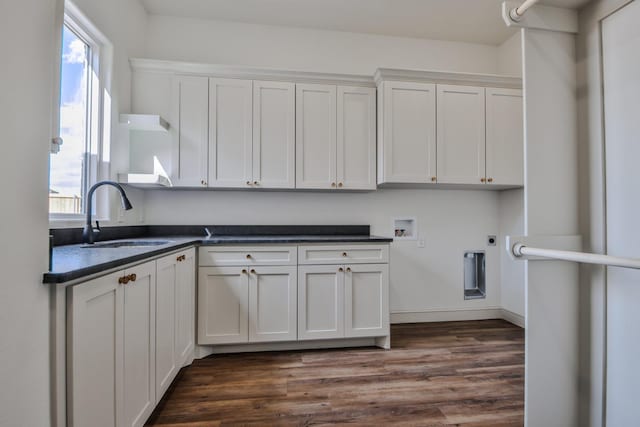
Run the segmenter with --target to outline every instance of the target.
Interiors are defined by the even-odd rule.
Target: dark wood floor
[[[345,423],[370,426],[391,424],[441,426],[523,426],[524,398],[524,330],[502,320],[477,321],[392,325],[392,350],[370,348],[238,354],[212,357],[196,361],[182,371],[163,401],[148,421],[148,425],[201,426],[240,425],[312,425]]]

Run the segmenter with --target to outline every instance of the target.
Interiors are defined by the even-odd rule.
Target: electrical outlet
[[[490,246],[496,246],[497,242],[497,238],[496,235],[488,235],[487,238],[487,245]]]
[[[420,239],[418,240],[417,241],[417,247],[420,248],[425,248],[425,241],[424,239]]]

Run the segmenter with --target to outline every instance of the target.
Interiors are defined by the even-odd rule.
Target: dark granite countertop
[[[389,243],[393,239],[362,234],[360,229],[356,234],[341,234],[339,229],[336,234],[329,234],[329,230],[316,234],[288,234],[285,229],[283,234],[260,233],[256,234],[245,234],[240,229],[240,233],[231,235],[214,235],[208,238],[201,236],[178,236],[167,233],[166,237],[156,233],[152,236],[143,236],[125,239],[151,241],[149,240],[169,241],[165,244],[154,246],[140,246],[111,248],[99,247],[100,243],[93,247],[84,247],[80,244],[72,244],[54,247],[52,257],[52,271],[44,274],[43,283],[59,284],[85,277],[115,268],[191,246],[233,244],[291,244],[314,243]],[[296,231],[309,231],[298,226]]]

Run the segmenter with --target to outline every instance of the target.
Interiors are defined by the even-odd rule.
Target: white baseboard
[[[502,319],[523,328],[525,324],[524,317],[503,308],[495,307],[496,308],[472,309],[434,310],[414,312],[392,312],[390,318],[391,324],[412,323],[420,323],[477,320]]]
[[[335,339],[285,342],[262,343],[246,344],[208,345],[197,345],[195,355],[198,359],[214,354],[221,354],[247,352],[282,351],[287,350],[320,349],[335,348],[341,348],[367,346],[377,346],[383,348],[389,348],[389,336],[386,337]]]
[[[522,328],[525,328],[525,317],[518,314],[506,309],[502,309],[502,319],[518,326]]]

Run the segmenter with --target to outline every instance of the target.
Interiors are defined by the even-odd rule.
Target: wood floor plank
[[[523,425],[524,403],[524,330],[502,320],[474,321],[392,325],[392,349],[387,351],[375,348],[273,352],[219,355],[195,361],[192,365],[182,370],[148,421],[148,425],[179,427],[226,426],[237,425],[284,426],[345,424],[366,426],[381,425],[416,426],[511,427]]]

